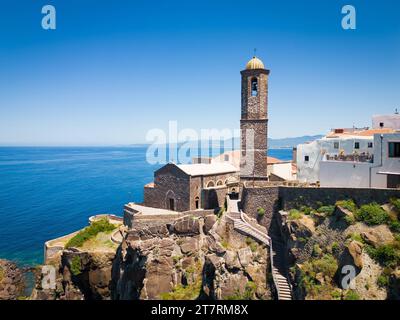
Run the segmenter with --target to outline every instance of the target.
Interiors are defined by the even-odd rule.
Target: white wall
[[[400,158],[389,158],[388,149],[388,142],[400,142],[400,132],[395,134],[382,134],[384,135],[376,134],[374,136],[374,164],[371,170],[371,179],[372,187],[379,188],[387,188],[387,176],[383,174],[379,174],[379,172],[395,172],[400,174]]]
[[[371,154],[373,153],[373,148],[368,148],[368,142],[373,142],[373,136],[362,136],[358,137],[350,136],[349,137],[327,138],[326,137],[319,139],[307,144],[301,144],[297,146],[297,179],[302,182],[314,183],[319,181],[320,162],[325,159],[325,155],[329,155],[331,156],[338,155],[342,149],[345,155],[352,155],[355,151],[360,154],[364,152]],[[354,149],[355,142],[359,142],[360,146],[359,149]],[[335,150],[334,146],[335,141],[339,143],[339,147]],[[305,156],[309,156],[309,162],[305,161]]]
[[[341,161],[324,161],[320,163],[320,174],[319,178],[321,187],[336,187],[369,188],[369,174],[370,168],[372,164],[363,162]]]
[[[380,123],[383,123],[385,128],[400,129],[400,114],[392,114],[390,115],[374,115],[372,118],[372,128],[376,129],[380,127]]]
[[[268,175],[272,173],[284,179],[289,181],[294,180],[296,180],[296,175],[292,175],[293,170],[292,169],[292,162],[281,162],[283,163],[269,164],[268,167]]]

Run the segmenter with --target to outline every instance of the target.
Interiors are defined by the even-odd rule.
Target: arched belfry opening
[[[251,80],[251,96],[253,96],[253,97],[258,95],[258,79],[255,77],[254,76]]]

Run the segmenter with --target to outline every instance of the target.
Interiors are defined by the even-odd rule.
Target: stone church
[[[154,181],[144,186],[144,206],[171,210],[179,212],[200,209],[211,209],[223,206],[226,194],[237,195],[240,191],[240,185],[268,180],[267,168],[269,160],[267,153],[268,107],[268,78],[270,71],[265,68],[263,62],[255,56],[247,64],[245,70],[241,71],[241,118],[240,122],[241,134],[241,150],[228,152],[214,158],[208,158],[194,159],[193,163],[183,165],[170,163],[154,172]]]

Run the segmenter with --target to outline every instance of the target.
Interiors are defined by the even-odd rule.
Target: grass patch
[[[194,300],[199,297],[199,296],[201,292],[201,287],[202,283],[200,278],[195,283],[184,286],[185,285],[178,285],[173,288],[171,292],[165,293],[161,293],[159,297],[163,300]]]
[[[82,273],[81,268],[82,270],[81,261],[81,260],[79,256],[74,256],[71,261],[70,269],[72,274],[75,276],[77,276]]]
[[[361,233],[351,233],[350,235],[350,239],[353,240],[357,241],[361,243],[364,243],[364,241],[360,234]]]
[[[303,213],[296,209],[291,209],[289,212],[288,216],[288,220],[295,220],[300,219],[303,215]]]
[[[344,297],[344,300],[360,300],[360,296],[353,290],[349,290],[349,292],[348,290]]]
[[[89,226],[85,228],[79,232],[66,243],[65,248],[76,247],[80,247],[88,240],[94,238],[95,236],[101,232],[108,232],[113,230],[117,228],[117,226],[109,222],[108,219],[101,219],[99,220],[94,222]]]
[[[249,237],[246,237],[245,243],[246,241],[246,243],[249,247],[252,252],[256,252],[258,247],[258,243],[257,245],[256,241]]]

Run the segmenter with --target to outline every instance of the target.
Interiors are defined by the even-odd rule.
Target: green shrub
[[[358,294],[353,290],[349,290],[348,292],[347,290],[346,296],[345,294],[344,300],[360,300],[360,298]]]
[[[193,300],[199,297],[199,296],[201,292],[201,278],[194,283],[186,286],[182,285],[178,285],[173,288],[171,292],[165,293],[161,293],[159,297],[163,300]]]
[[[70,270],[73,275],[77,276],[82,273],[81,268],[82,268],[81,264],[81,260],[79,256],[74,256],[71,261]]]
[[[258,246],[258,243],[257,245],[256,241],[249,237],[248,238],[247,236],[245,241],[248,246],[249,246],[251,251],[254,252],[257,250]]]
[[[386,211],[381,208],[377,203],[370,203],[372,204],[363,205],[360,209],[356,211],[355,216],[358,221],[362,221],[368,225],[377,225],[385,223],[389,221],[389,217]]]
[[[381,287],[387,287],[389,284],[389,276],[384,274],[382,274],[378,277],[377,282],[377,284]]]
[[[302,217],[303,213],[299,211],[296,209],[292,209],[289,211],[288,218],[290,220],[294,220],[298,219]]]
[[[265,214],[265,209],[260,207],[260,208],[257,209],[257,214],[259,218],[262,218]]]
[[[327,206],[322,206],[318,208],[320,209],[316,210],[320,213],[323,213],[329,216],[330,215],[332,215],[335,209],[335,206],[331,205]]]
[[[314,210],[310,207],[306,206],[301,206],[300,209],[301,213],[302,212],[306,215],[310,215],[313,211]]]
[[[66,248],[75,247],[79,247],[83,245],[86,241],[92,238],[96,237],[97,234],[101,232],[108,232],[113,230],[117,228],[117,226],[109,222],[108,219],[104,218],[97,221],[95,221],[89,226],[80,231],[80,232],[70,239],[65,246]]]
[[[367,252],[371,257],[372,258],[381,264],[387,267],[395,267],[399,265],[400,263],[400,247],[398,241],[393,243],[380,246],[377,248],[375,248],[371,246],[367,246]]]
[[[349,200],[341,200],[336,202],[336,206],[339,206],[352,212],[355,213],[357,209],[357,207],[353,200],[351,199],[347,199]]]
[[[390,229],[394,232],[399,233],[400,233],[400,222],[398,221],[391,221],[389,224]]]
[[[350,235],[350,239],[353,240],[360,242],[360,243],[364,243],[364,241],[360,234],[361,233],[353,233]]]
[[[331,296],[333,300],[341,300],[341,291],[337,289],[336,289],[331,292]]]
[[[355,223],[356,221],[354,216],[352,215],[346,215],[344,218],[344,219],[348,225],[351,225]]]
[[[318,259],[312,259],[311,261],[307,261],[303,264],[302,271],[307,275],[315,279],[316,275],[316,274],[321,273],[332,278],[333,278],[338,268],[338,264],[336,260],[333,256],[329,254],[325,254],[325,255]]]
[[[390,202],[395,208],[398,213],[400,213],[400,198],[392,198],[391,197]]]
[[[339,243],[337,242],[333,242],[331,246],[331,249],[333,253],[338,252],[340,247]]]

